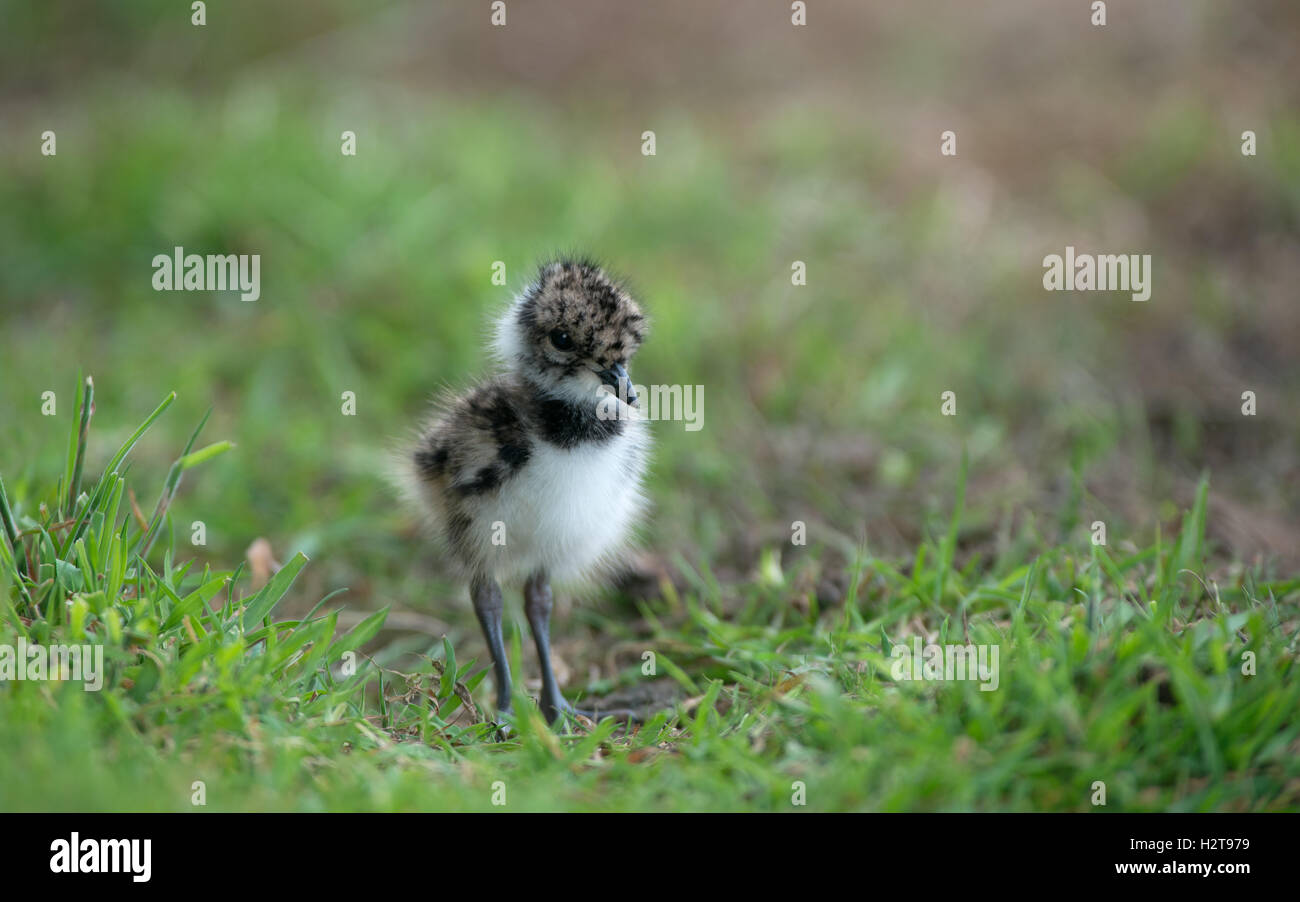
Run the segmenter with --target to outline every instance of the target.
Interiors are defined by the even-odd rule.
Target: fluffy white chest
[[[648,433],[643,422],[630,420],[621,434],[604,443],[583,443],[570,450],[537,442],[526,465],[504,485],[481,518],[500,524],[503,542],[494,545],[493,559],[500,577],[522,577],[541,568],[560,581],[584,577],[621,548],[644,503],[641,484],[648,447]]]

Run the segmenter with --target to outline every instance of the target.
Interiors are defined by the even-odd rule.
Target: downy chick
[[[550,582],[586,582],[619,557],[645,504],[641,486],[651,440],[625,367],[645,338],[646,318],[625,288],[592,262],[563,260],[543,266],[532,284],[514,301],[497,324],[494,350],[503,371],[446,403],[422,432],[408,459],[422,507],[440,528],[451,557],[465,580],[493,661],[499,711],[511,711],[510,677],[502,632],[503,603],[499,583],[523,583],[524,609],[534,636],[543,679],[541,709],[548,722],[573,709],[561,694],[550,661],[549,625],[553,599]]]

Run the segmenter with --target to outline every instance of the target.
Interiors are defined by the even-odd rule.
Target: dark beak
[[[599,376],[604,384],[609,385],[619,397],[629,404],[636,404],[637,396],[623,364],[615,364],[605,370],[600,372]]]

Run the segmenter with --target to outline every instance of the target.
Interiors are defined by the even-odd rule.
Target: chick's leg
[[[546,574],[539,572],[528,579],[524,587],[525,611],[534,635],[543,682],[540,704],[542,714],[552,724],[564,713],[580,715],[595,720],[605,717],[615,717],[631,720],[639,720],[637,713],[625,708],[620,708],[589,710],[575,707],[562,696],[553,671],[550,652],[549,622],[553,606],[553,596]]]
[[[507,656],[502,636],[502,624],[503,602],[499,586],[492,577],[481,576],[474,579],[471,584],[471,595],[475,611],[492,657],[498,698],[497,709],[500,714],[512,712],[511,681]]]
[[[561,694],[552,667],[550,652],[549,624],[553,605],[553,595],[546,575],[539,571],[527,579],[524,588],[525,612],[532,630],[537,650],[543,683],[540,702],[543,716],[552,724],[563,710],[572,710]]]

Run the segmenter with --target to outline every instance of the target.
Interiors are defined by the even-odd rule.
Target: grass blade
[[[309,559],[301,552],[297,552],[245,606],[243,622],[247,628],[253,628],[269,615],[276,605],[280,602],[303,567]]]
[[[93,400],[94,392],[93,379],[87,375],[81,388],[80,397],[80,411],[77,428],[73,435],[73,440],[69,450],[69,457],[65,479],[67,487],[67,496],[64,516],[70,516],[75,512],[77,499],[80,493],[90,419],[93,411]]]

